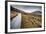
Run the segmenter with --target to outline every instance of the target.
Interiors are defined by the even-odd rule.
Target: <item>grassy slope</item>
[[[36,28],[41,27],[42,22],[42,18],[41,15],[37,15],[31,14],[22,14],[22,19],[21,28]]]

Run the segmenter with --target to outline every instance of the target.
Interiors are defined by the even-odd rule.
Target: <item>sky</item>
[[[40,6],[30,6],[18,5],[12,5],[12,7],[16,8],[25,12],[30,13],[34,12],[35,11],[42,11],[42,7]]]

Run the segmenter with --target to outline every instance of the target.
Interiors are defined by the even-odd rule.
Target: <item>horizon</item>
[[[27,6],[21,5],[23,6],[19,5],[12,5],[13,8],[16,8],[27,13],[31,13],[35,11],[42,11],[42,7],[40,6]]]

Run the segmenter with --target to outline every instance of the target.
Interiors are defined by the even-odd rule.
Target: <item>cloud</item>
[[[27,6],[21,5],[23,6],[17,5],[12,5],[12,7],[16,8],[25,12],[30,13],[34,12],[35,11],[42,11],[41,8],[43,7],[39,6]]]

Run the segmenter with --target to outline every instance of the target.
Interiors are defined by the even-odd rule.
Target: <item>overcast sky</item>
[[[17,5],[12,5],[12,7],[16,8],[25,12],[31,13],[35,11],[42,11],[42,7],[40,6],[29,6]]]

